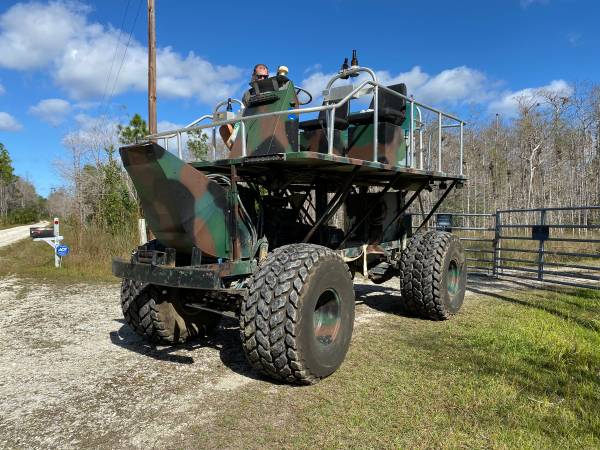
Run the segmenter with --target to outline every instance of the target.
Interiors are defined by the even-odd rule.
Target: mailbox
[[[51,238],[55,237],[54,231],[54,227],[30,227],[30,237],[33,238]]]

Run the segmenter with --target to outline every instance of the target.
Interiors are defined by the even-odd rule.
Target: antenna
[[[359,66],[358,58],[357,57],[357,53],[356,49],[353,49],[352,53],[351,68],[358,68]],[[357,77],[359,73],[355,72],[349,75],[352,77]]]
[[[358,67],[359,65],[357,57],[357,50],[354,49],[352,52],[352,56],[351,65],[352,68]]]
[[[344,61],[339,72],[339,73],[343,73],[349,69],[348,58],[344,58]],[[343,76],[342,75],[341,79],[347,79],[350,77],[347,75]]]

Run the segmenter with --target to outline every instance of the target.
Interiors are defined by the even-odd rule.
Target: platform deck
[[[317,175],[333,180],[343,179],[358,166],[360,167],[355,176],[354,184],[361,185],[383,185],[396,177],[401,172],[400,183],[403,188],[409,188],[414,185],[422,184],[425,180],[436,181],[466,181],[467,176],[404,167],[328,154],[304,151],[240,158],[195,162],[190,164],[202,172],[229,174],[231,169],[231,165],[235,165],[239,176],[243,178],[258,178],[268,176],[274,177],[283,176],[292,178],[294,184],[311,183]]]

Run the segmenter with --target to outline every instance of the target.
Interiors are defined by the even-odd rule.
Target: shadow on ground
[[[158,346],[148,342],[131,330],[123,319],[115,320],[122,325],[117,331],[110,332],[110,339],[113,344],[141,355],[161,361],[178,364],[195,364],[194,352],[201,348],[207,347],[217,350],[222,363],[237,374],[256,380],[268,380],[260,374],[254,371],[246,359],[241,346],[237,321],[225,317],[212,337],[196,339],[184,344],[169,346]],[[357,306],[364,305],[372,310],[409,318],[418,317],[407,308],[402,300],[399,289],[386,285],[375,285],[366,281],[356,280],[355,284],[356,302]],[[490,296],[505,301],[542,309],[553,313],[552,308],[533,304],[504,294],[503,291],[515,290],[515,284],[504,283],[489,277],[469,277],[468,290],[475,293]],[[560,311],[556,310],[555,313],[560,316]],[[584,326],[591,327],[587,322]]]
[[[155,360],[178,364],[193,364],[197,362],[193,355],[196,350],[207,347],[217,350],[222,363],[236,373],[252,379],[267,380],[252,369],[246,359],[241,346],[237,321],[230,319],[224,318],[212,337],[198,338],[187,343],[169,346],[154,345],[132,331],[123,319],[115,320],[123,325],[118,330],[110,332],[109,336],[112,344]]]
[[[384,285],[377,285],[366,283],[355,282],[355,286],[356,304],[359,305],[363,304],[374,310],[386,313],[413,318],[417,316],[407,308],[401,297],[400,290],[395,288]]]

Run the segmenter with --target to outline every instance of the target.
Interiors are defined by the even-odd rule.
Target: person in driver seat
[[[234,125],[230,124],[223,125],[219,128],[219,132],[226,146],[231,150],[240,126],[240,121]],[[269,68],[264,64],[255,64],[251,77],[250,84],[255,81],[261,80],[269,78]],[[242,98],[243,105],[247,105],[248,100],[251,95],[250,90],[247,90]]]

